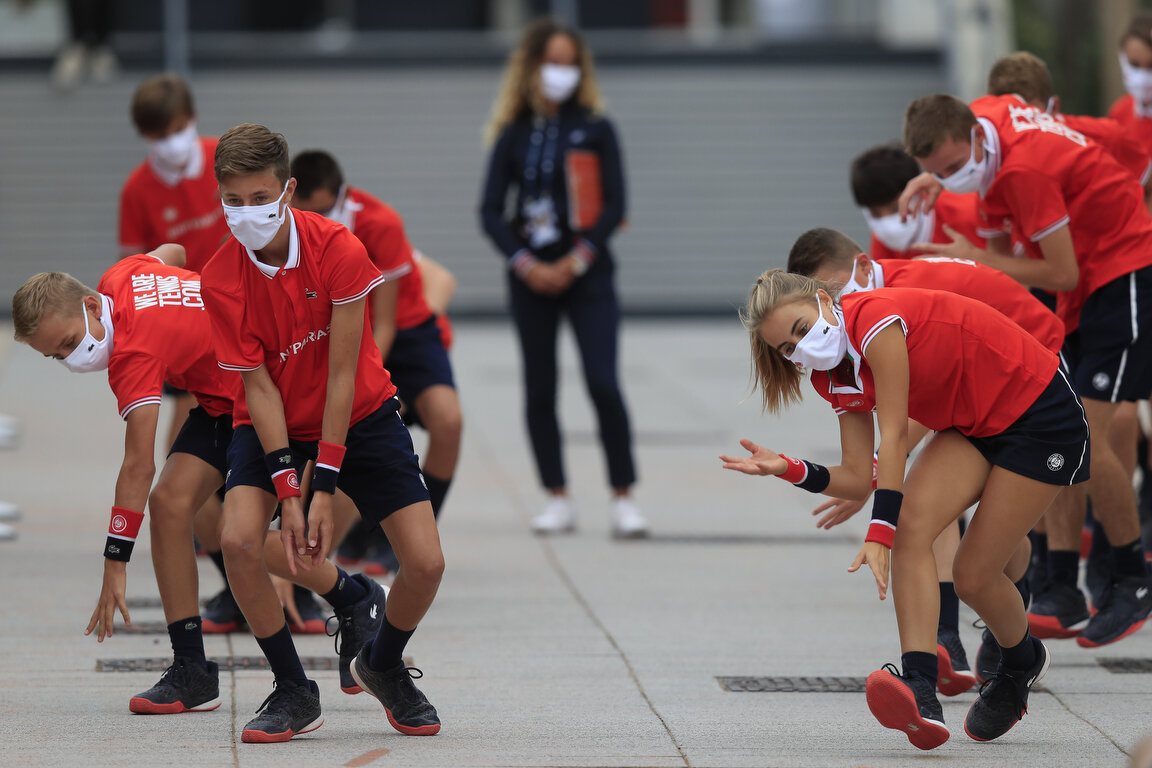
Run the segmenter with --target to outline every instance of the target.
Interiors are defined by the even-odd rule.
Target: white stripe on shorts
[[[1137,306],[1135,272],[1129,274],[1129,307],[1132,339],[1129,345],[1122,354],[1110,401],[1117,402],[1119,389],[1126,366],[1128,352],[1128,348],[1135,344],[1139,334],[1137,320]]]

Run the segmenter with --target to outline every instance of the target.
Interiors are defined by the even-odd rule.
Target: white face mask
[[[338,223],[346,227],[347,229],[352,230],[354,218],[354,208],[350,206],[346,196],[346,186],[342,185],[337,195],[335,205],[324,215],[329,219]]]
[[[834,306],[833,313],[837,318],[839,325],[833,326],[824,318],[819,296],[817,299],[818,318],[806,334],[795,346],[791,354],[786,356],[790,361],[812,370],[825,371],[833,369],[842,361],[847,350],[847,337],[843,331],[844,321],[842,313]]]
[[[287,183],[277,200],[264,205],[252,206],[231,206],[222,203],[226,222],[233,235],[241,244],[254,251],[264,248],[275,236],[284,220],[284,211],[279,207],[287,192]]]
[[[1118,57],[1125,88],[1140,107],[1152,103],[1152,70],[1134,67],[1122,52]]]
[[[975,135],[975,127],[973,127],[970,139],[971,146],[969,159],[960,169],[945,178],[934,174],[935,178],[950,192],[957,194],[976,192],[980,190],[991,165],[991,155],[986,146],[984,147],[983,158],[979,163],[975,159],[976,140]]]
[[[901,222],[899,213],[874,218],[865,207],[862,211],[871,232],[883,244],[894,251],[902,252],[907,251],[917,242],[931,242],[934,227],[934,212],[909,214],[906,221]]]
[[[875,273],[875,269],[870,270],[866,284],[862,286],[857,282],[856,277],[858,265],[858,261],[854,260],[851,274],[848,280],[841,290],[841,296],[849,295],[856,292],[870,291],[876,288]]]
[[[149,141],[151,155],[158,164],[167,169],[174,172],[179,171],[187,166],[197,145],[198,139],[197,127],[194,121],[190,121],[187,127],[162,139]]]
[[[110,308],[101,297],[102,305],[100,320],[105,332],[103,339],[98,341],[90,333],[88,308],[82,304],[82,313],[85,325],[85,335],[72,352],[60,361],[69,370],[76,373],[92,372],[107,369],[113,347],[113,333]]]
[[[563,103],[570,98],[579,84],[581,77],[580,67],[574,66],[558,65],[545,63],[541,66],[540,73],[542,93],[546,100],[556,103]]]

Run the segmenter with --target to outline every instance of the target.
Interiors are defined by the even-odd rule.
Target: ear
[[[866,254],[862,252],[855,257],[857,280],[861,286],[867,286],[869,279],[872,275],[873,269],[873,263],[870,257]]]
[[[86,310],[94,313],[97,318],[102,317],[102,301],[97,297],[89,296],[85,296],[83,300],[83,304]]]
[[[286,189],[284,197],[285,206],[287,207],[291,204],[295,190],[297,186],[297,182],[294,177],[290,177],[286,185]]]

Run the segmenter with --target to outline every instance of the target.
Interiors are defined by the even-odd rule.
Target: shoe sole
[[[416,727],[406,726],[396,721],[390,709],[381,702],[389,722],[395,730],[405,735],[420,736],[429,736],[437,734],[441,728],[440,723]],[[353,677],[359,685],[362,691],[379,700],[365,685],[363,680],[358,673],[355,661],[350,665],[350,671]]]
[[[154,715],[177,714],[189,712],[203,712],[212,711],[220,707],[222,701],[219,697],[193,707],[187,707],[181,702],[174,702],[166,704],[159,704],[141,697],[133,697],[129,703],[130,711],[137,714],[150,714]]]
[[[218,623],[208,620],[202,620],[201,628],[203,634],[228,634],[240,631],[242,625],[238,622]]]
[[[974,735],[968,728],[967,715],[965,719],[964,732],[973,740],[984,743],[991,741],[1008,733],[1022,718],[1023,714],[1027,714],[1027,706],[1025,706],[1024,712],[1011,725],[1000,734],[986,738]],[[1044,651],[1046,657],[1043,665],[1038,673],[1032,681],[1029,687],[1030,689],[1042,680],[1050,666],[1052,658],[1050,653],[1045,646]],[[968,714],[971,715],[971,707]]]
[[[1089,648],[1095,648],[1117,642],[1125,638],[1139,630],[1144,624],[1147,619],[1141,619],[1131,625],[1121,634],[1111,639],[1100,641],[1099,642],[1083,636],[1082,634],[1076,638],[1078,646]]]
[[[324,721],[322,716],[300,730],[296,731],[289,730],[281,733],[269,733],[253,730],[244,730],[242,733],[242,742],[247,743],[279,743],[288,741],[296,736],[308,733],[314,731],[323,725]]]
[[[1029,613],[1027,617],[1030,634],[1039,639],[1065,639],[1077,637],[1088,624],[1088,618],[1068,626],[1063,625],[1057,617],[1046,615]]]
[[[913,691],[884,669],[870,674],[866,681],[866,697],[870,711],[883,727],[904,732],[911,744],[923,750],[932,750],[948,741],[950,734],[944,724],[922,718]]]
[[[294,624],[289,625],[293,634],[300,634],[319,635],[326,634],[326,621],[322,619],[306,620],[302,625]]]
[[[613,530],[612,535],[612,539],[623,540],[630,540],[647,538],[650,532],[646,529],[628,530]]]
[[[975,676],[970,671],[957,670],[953,668],[950,655],[945,646],[938,644],[937,648],[938,668],[938,674],[937,687],[940,693],[949,697],[953,697],[965,692],[972,688],[976,682]]]
[[[572,533],[576,531],[576,527],[575,524],[559,528],[533,528],[533,533],[538,536],[546,536]]]

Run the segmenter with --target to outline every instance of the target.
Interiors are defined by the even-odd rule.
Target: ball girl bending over
[[[882,600],[887,594],[890,566],[904,672],[889,664],[867,677],[868,706],[883,726],[905,732],[914,746],[930,750],[949,739],[936,693],[936,635],[940,601],[931,542],[969,506],[979,503],[953,562],[956,593],[982,617],[1003,649],[999,670],[983,687],[966,718],[965,732],[983,742],[1004,735],[1025,713],[1029,690],[1046,672],[1051,657],[1042,643],[1029,634],[1023,601],[1005,570],[1015,549],[1063,486],[1087,480],[1089,463],[1088,429],[1082,408],[1059,367],[1058,357],[1004,315],[979,302],[946,292],[914,289],[881,289],[837,298],[836,288],[804,276],[769,269],[757,279],[741,317],[750,335],[754,379],[766,411],[775,412],[801,397],[802,367],[812,371],[811,384],[839,415],[842,464],[828,468],[778,454],[749,440],[741,441],[749,457],[720,456],[725,468],[755,475],[776,475],[810,491],[845,498],[865,498],[872,484],[873,410],[880,430],[873,515],[864,544],[848,571],[869,565]],[[905,474],[908,417],[938,431]]]

